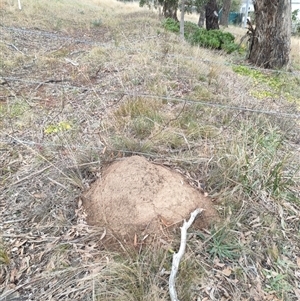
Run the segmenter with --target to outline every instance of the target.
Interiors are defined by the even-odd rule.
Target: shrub
[[[171,18],[168,18],[164,20],[163,24],[164,28],[168,30],[169,31],[177,33],[179,33],[180,29],[180,26],[178,22]]]
[[[234,43],[234,36],[230,33],[219,30],[212,30],[208,31],[203,28],[199,28],[195,23],[189,22],[185,22],[185,38],[193,45],[199,45],[203,47],[221,50],[222,49],[226,51],[227,53],[231,53],[238,49],[238,45]],[[179,33],[180,29],[180,24],[172,18],[165,19],[163,24],[164,28],[170,31],[175,33]]]

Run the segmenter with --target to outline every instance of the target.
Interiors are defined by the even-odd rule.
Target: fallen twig
[[[180,262],[181,259],[185,251],[187,235],[187,231],[194,221],[197,215],[201,213],[204,209],[197,208],[199,209],[197,209],[191,213],[191,216],[187,223],[185,220],[181,229],[181,241],[179,251],[173,255],[172,266],[172,267],[169,279],[169,292],[171,300],[172,301],[179,301],[176,290],[175,285],[176,277]]]

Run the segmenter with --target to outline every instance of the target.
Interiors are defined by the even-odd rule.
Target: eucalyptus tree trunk
[[[204,27],[205,15],[205,7],[206,3],[204,2],[200,8],[199,10],[200,16],[199,14],[198,26],[200,27]]]
[[[218,18],[218,8],[216,0],[209,0],[206,5],[205,8],[206,27],[207,30],[218,29],[219,29]]]
[[[260,67],[267,68],[275,68],[275,69],[284,67],[288,65],[289,61],[291,42],[291,11],[290,0],[255,0],[253,1],[255,13],[255,22],[256,26],[250,41],[250,46],[249,61]]]
[[[178,0],[165,0],[163,3],[163,14],[165,18],[173,18],[174,20],[179,21],[177,15],[178,4]]]
[[[181,0],[181,10],[180,25],[180,36],[183,40],[184,38],[184,21],[185,5],[185,0]]]
[[[220,25],[222,25],[226,27],[228,27],[228,23],[230,10],[231,4],[231,0],[223,0],[223,5],[222,14],[220,20]]]

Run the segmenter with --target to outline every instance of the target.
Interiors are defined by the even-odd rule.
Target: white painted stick
[[[190,218],[187,223],[185,220],[181,229],[181,241],[179,251],[173,255],[171,273],[170,272],[169,283],[169,292],[171,300],[172,301],[179,301],[179,300],[177,296],[176,286],[175,288],[176,277],[181,259],[185,251],[186,246],[187,232],[188,228],[191,226],[195,219],[197,215],[201,213],[204,209],[199,208],[194,211],[191,214]]]
[[[21,1],[19,0],[18,1],[18,6],[20,11],[22,9],[21,5]]]

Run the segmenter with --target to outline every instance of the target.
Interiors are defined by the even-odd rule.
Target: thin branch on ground
[[[181,259],[184,254],[186,246],[187,235],[187,231],[190,226],[191,226],[198,214],[200,214],[204,209],[197,208],[196,210],[191,213],[191,216],[187,223],[185,220],[181,229],[181,241],[179,251],[173,255],[172,266],[171,272],[169,280],[169,292],[171,300],[172,301],[179,301],[179,300],[177,296],[176,286],[175,288],[176,277]]]

